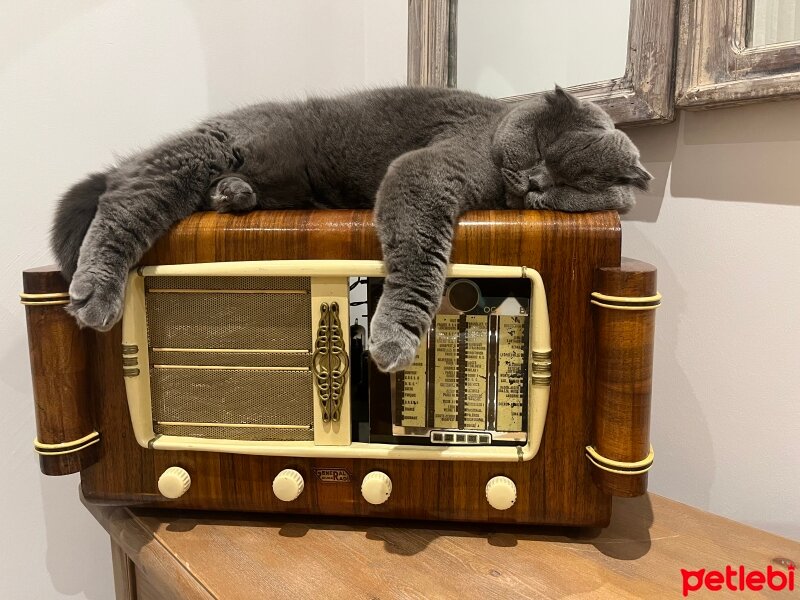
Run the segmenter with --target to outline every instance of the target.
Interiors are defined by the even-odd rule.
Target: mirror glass
[[[553,88],[554,82],[565,87],[622,77],[625,70],[628,44],[630,3],[624,0],[471,0],[458,0],[450,15],[456,22],[455,84],[460,88],[499,98],[537,92]]]
[[[748,4],[747,27],[747,47],[756,47],[800,40],[800,0],[749,0]]]

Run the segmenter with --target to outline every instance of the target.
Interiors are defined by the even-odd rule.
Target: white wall
[[[173,1],[74,0],[69,3],[30,0],[23,4],[4,0],[0,30],[0,161],[5,228],[1,243],[0,387],[5,407],[0,413],[0,457],[5,493],[0,504],[4,543],[0,545],[0,598],[111,598],[112,592],[107,538],[77,500],[77,477],[42,478],[31,448],[34,428],[23,313],[16,299],[22,268],[51,262],[45,239],[55,199],[75,178],[112,160],[112,152],[129,152],[212,112],[259,99],[302,95],[306,90],[331,91],[405,80],[405,1],[335,0],[251,0],[226,3],[192,0]],[[665,302],[658,315],[653,435],[657,456],[650,487],[658,493],[789,536],[800,537],[799,486],[800,427],[798,359],[800,276],[797,236],[800,214],[795,171],[800,150],[800,103],[789,102],[682,115],[681,123],[637,129],[633,135],[657,181],[623,225],[625,254],[656,263]]]
[[[262,99],[302,96],[306,91],[331,92],[405,80],[405,3],[379,7],[367,0],[239,0],[231,3],[208,0],[73,0],[69,2],[0,0],[0,156],[4,229],[0,244],[0,332],[0,390],[4,407],[0,414],[0,469],[4,485],[0,508],[3,542],[0,546],[0,599],[83,598],[105,600],[113,597],[108,538],[77,500],[78,476],[52,478],[41,476],[31,444],[35,433],[23,309],[18,302],[22,269],[52,262],[46,242],[54,201],[68,186],[87,172],[112,161],[114,153],[126,153],[153,142],[207,114]]]
[[[650,193],[641,195],[637,207],[625,218],[623,226],[623,253],[656,264],[664,302],[657,315],[652,441],[657,454],[649,489],[671,498],[796,539],[800,539],[800,365],[800,243],[800,200],[797,175],[800,153],[800,102],[793,101],[701,112],[684,112],[677,123],[632,130],[631,137],[641,147],[644,163],[657,176]]]

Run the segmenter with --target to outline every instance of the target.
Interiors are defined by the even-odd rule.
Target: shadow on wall
[[[795,152],[782,152],[780,142],[800,142],[800,103],[792,100],[742,107],[731,110],[722,109],[708,112],[683,113],[680,151],[676,153],[670,190],[673,197],[694,197],[718,200],[782,204],[799,204],[796,194],[787,193],[786,185],[796,185],[791,174],[799,166]]]
[[[703,509],[709,508],[716,475],[717,458],[715,454],[711,430],[701,400],[702,394],[696,392],[675,351],[687,333],[682,327],[687,312],[690,293],[682,284],[680,275],[671,267],[672,261],[639,228],[624,228],[628,246],[637,248],[637,253],[658,267],[658,289],[665,292],[665,297],[656,317],[654,352],[653,395],[651,413],[651,442],[655,452],[654,468],[650,476],[649,490],[671,497],[671,482],[682,481],[692,482],[685,490],[681,501]],[[697,340],[698,347],[703,341]]]
[[[626,131],[640,149],[644,163],[655,177],[649,192],[639,194],[637,206],[625,220],[656,222],[669,183],[669,195],[674,198],[697,198],[738,202],[800,205],[799,195],[787,190],[787,185],[794,186],[793,173],[798,164],[794,143],[800,142],[800,101],[783,101],[757,104],[751,106],[695,112],[680,111],[676,122],[633,129]],[[792,152],[782,152],[781,143],[792,143]]]
[[[660,213],[664,198],[667,192],[666,187],[670,178],[670,174],[678,143],[679,127],[678,120],[672,123],[629,129],[625,131],[640,150],[642,162],[648,171],[653,175],[648,192],[636,192],[637,198],[637,205],[622,219],[649,222],[656,222]]]
[[[650,479],[650,490],[669,494],[669,490],[660,486],[660,482],[692,481],[690,496],[681,499],[691,505],[703,508],[709,507],[716,471],[712,436],[707,419],[702,410],[700,395],[694,389],[675,352],[681,338],[687,334],[681,331],[681,325],[688,310],[689,291],[684,288],[680,275],[671,266],[671,259],[637,227],[623,227],[626,246],[637,248],[637,255],[658,267],[658,288],[668,294],[658,312],[655,343],[651,441],[656,453],[656,463]],[[668,203],[674,195],[675,181],[684,174],[699,180],[702,176],[693,177],[702,170],[688,166],[682,139],[687,113],[679,113],[675,122],[626,130],[640,151],[643,164],[654,177],[648,192],[637,192],[637,206],[621,218],[627,222],[657,223],[666,199]],[[692,440],[690,445],[684,445],[678,440]]]
[[[714,390],[728,378],[742,373],[704,372],[721,364],[707,355],[730,337],[713,330],[726,310],[717,311],[708,300],[709,294],[732,294],[748,285],[748,279],[727,266],[736,256],[726,254],[737,248],[770,256],[769,236],[756,221],[748,222],[748,214],[764,214],[744,207],[738,216],[736,204],[800,206],[794,174],[800,143],[800,101],[785,101],[701,112],[679,112],[677,122],[627,130],[641,151],[642,161],[655,177],[649,192],[638,195],[638,205],[623,218],[624,248],[632,254],[658,266],[659,289],[666,295],[657,316],[652,419],[656,464],[651,477],[651,490],[673,496],[678,492],[680,501],[735,517],[750,514],[749,522],[778,531],[778,523],[754,508],[747,514],[748,497],[735,507],[720,498],[720,490],[743,490],[730,476],[731,439],[720,433],[717,412],[726,406],[716,399]],[[749,228],[759,232],[748,250],[747,239],[726,246],[726,233],[718,230],[708,237],[717,244],[709,256],[703,252],[704,233],[717,225],[719,215],[730,218],[720,226],[733,227],[739,236]],[[761,306],[753,312],[761,328],[725,321],[725,332],[742,331],[743,340],[757,332],[780,331],[774,316],[759,314]],[[772,270],[761,289],[751,297],[731,304],[741,311],[749,310],[749,303],[769,299],[768,288],[780,281],[779,271]],[[748,401],[744,392],[730,399],[731,406]],[[758,492],[759,499],[782,493],[764,488]],[[750,367],[744,360],[733,359],[741,370]]]

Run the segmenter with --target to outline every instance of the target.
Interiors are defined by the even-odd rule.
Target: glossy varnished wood
[[[52,300],[45,296],[38,304],[29,303],[25,307],[37,431],[37,440],[44,444],[62,444],[81,439],[94,431],[88,381],[86,335],[65,311],[60,298]],[[97,443],[79,451],[49,456],[39,455],[41,472],[50,475],[63,475],[77,472],[96,461],[98,453]],[[23,293],[31,295],[65,294],[69,290],[66,282],[54,266],[26,270],[23,274]]]
[[[656,310],[625,310],[595,306],[597,361],[593,445],[602,456],[615,461],[634,463],[647,457],[650,449],[649,431],[651,403],[654,337]],[[653,297],[657,292],[655,267],[646,263],[625,259],[619,268],[609,267],[597,269],[595,290],[605,295],[629,298]],[[647,488],[647,473],[637,475],[613,473],[593,466],[593,477],[600,487],[611,494],[630,497],[643,494]]]
[[[377,460],[304,459],[147,450],[136,445],[131,428],[122,374],[119,326],[107,334],[87,333],[88,354],[92,357],[89,379],[93,398],[92,413],[103,438],[100,461],[82,471],[82,489],[89,501],[149,504],[189,508],[455,520],[586,525],[604,525],[610,517],[610,495],[592,484],[589,466],[582,449],[591,442],[594,405],[595,332],[589,300],[596,268],[620,266],[620,231],[617,213],[572,214],[531,211],[468,212],[459,225],[452,256],[453,262],[535,267],[542,275],[548,295],[553,351],[551,398],[541,449],[532,462],[518,463],[421,462]],[[275,211],[242,215],[196,214],[178,225],[144,257],[143,264],[172,264],[218,261],[286,259],[380,259],[381,253],[369,211]],[[501,512],[490,508],[483,493],[487,479],[500,474],[512,477],[518,488],[518,500],[511,509]],[[177,501],[166,501],[157,493],[157,477],[173,464],[185,468],[193,477],[190,491]],[[390,501],[377,507],[360,498],[360,480],[371,470],[385,471],[395,483]],[[270,482],[282,468],[296,468],[305,478],[306,489],[297,500],[288,504],[275,499]],[[343,468],[352,476],[349,483],[320,483],[313,474],[316,468]]]
[[[611,526],[602,531],[489,526],[449,527],[387,521],[216,515],[89,507],[135,567],[135,596],[123,595],[131,587],[127,569],[120,571],[122,598],[182,600],[277,598],[414,598],[437,599],[470,598],[538,598],[649,599],[682,597],[681,569],[723,570],[728,565],[764,571],[768,565],[785,572],[788,564],[800,562],[800,544],[654,495],[631,499],[617,499]],[[792,597],[792,592],[744,592],[743,597]],[[696,592],[689,597],[728,597],[723,593]]]

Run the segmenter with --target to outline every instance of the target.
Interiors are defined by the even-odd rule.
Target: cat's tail
[[[107,190],[107,173],[94,173],[74,185],[63,195],[58,204],[50,237],[50,245],[62,274],[69,282],[75,272],[82,242],[96,214],[100,196]]]

